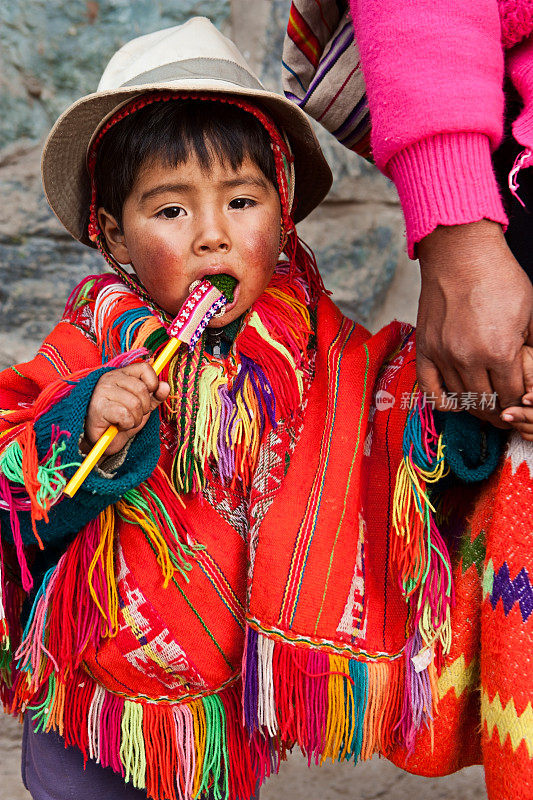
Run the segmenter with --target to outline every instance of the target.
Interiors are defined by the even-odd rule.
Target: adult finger
[[[522,356],[522,365],[523,379],[525,387],[525,391],[530,394],[533,393],[533,347],[528,344],[523,347],[521,352]]]
[[[467,394],[465,384],[460,375],[453,365],[434,361],[422,353],[419,363],[417,360],[417,371],[422,381],[419,385],[427,401],[431,403],[431,406],[441,411],[457,411],[462,410],[461,403],[463,396]]]
[[[434,399],[435,407],[440,410],[444,410],[443,403],[443,398],[445,391],[442,375],[436,363],[422,352],[417,352],[416,359],[416,367],[418,387],[424,397]]]
[[[522,367],[522,359],[520,351],[511,362],[506,364],[498,363],[492,364],[489,371],[492,385],[497,395],[497,401],[499,410],[520,404],[525,391]]]
[[[500,409],[504,409],[512,405],[520,405],[522,396],[531,388],[533,389],[533,366],[532,362],[533,344],[533,314],[530,314],[528,325],[516,336],[515,351],[514,355],[501,356],[491,364],[490,370],[492,383],[498,395]]]
[[[478,368],[476,369],[468,369],[463,372],[459,369],[458,375],[465,388],[461,391],[459,399],[459,409],[468,411],[480,419],[488,421],[500,427],[507,427],[500,421],[499,410],[496,406],[497,400],[496,393],[491,383],[489,374],[486,369]]]
[[[466,391],[464,383],[460,375],[452,363],[441,363],[440,368],[443,380],[444,396],[441,410],[448,411],[461,411],[461,406],[462,398]]]
[[[164,381],[160,381],[157,389],[152,396],[151,401],[151,406],[152,410],[155,408],[167,399],[170,393],[170,385]]]
[[[145,361],[141,366],[140,372],[138,377],[144,382],[147,388],[150,393],[155,393],[159,385],[159,377],[155,372],[151,364]]]

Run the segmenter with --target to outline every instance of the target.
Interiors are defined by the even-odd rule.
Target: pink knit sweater
[[[506,66],[527,105],[512,131],[523,146],[533,148],[533,36],[514,47],[533,31],[533,0],[411,0],[407,3],[396,0],[350,0],[351,8],[372,119],[372,142],[374,157],[379,168],[392,178],[397,188],[405,215],[409,254],[414,257],[415,244],[439,225],[461,224],[487,218],[505,225],[507,221],[492,168],[491,153],[499,144],[503,129],[504,99],[502,85]],[[506,62],[504,47],[510,48]]]

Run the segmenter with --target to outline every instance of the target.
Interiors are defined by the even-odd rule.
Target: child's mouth
[[[237,303],[240,285],[238,281],[232,276],[228,275],[229,278],[236,282],[233,291],[233,297],[231,301],[226,303],[226,304],[219,312],[214,315],[214,318],[219,318],[224,316],[234,308]],[[189,292],[191,292],[205,279],[209,280],[210,276],[208,272],[199,279],[192,282],[189,287]],[[219,275],[225,275],[225,273],[212,273]]]

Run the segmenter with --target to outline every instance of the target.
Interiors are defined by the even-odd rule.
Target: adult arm
[[[421,390],[439,396],[443,385],[450,391],[498,392],[500,408],[519,402],[523,387],[519,351],[531,330],[532,286],[505,244],[501,226],[506,222],[491,164],[491,152],[501,139],[503,114],[503,56],[498,5],[495,0],[474,0],[468,4],[455,0],[418,0],[397,5],[391,0],[352,0],[351,5],[372,118],[372,144],[377,165],[395,181],[404,211],[410,256],[420,256],[422,283],[417,327],[418,375]],[[482,412],[478,415],[500,425],[497,412]]]
[[[404,211],[409,253],[413,257],[416,244],[439,225],[463,224],[486,218],[505,224],[506,220],[492,168],[491,153],[500,142],[503,128],[503,54],[497,0],[412,0],[404,4],[391,0],[351,0],[351,8],[372,121],[372,150],[377,166],[395,182]]]

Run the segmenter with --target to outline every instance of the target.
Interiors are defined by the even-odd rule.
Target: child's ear
[[[100,228],[105,238],[109,252],[120,264],[131,264],[131,260],[129,254],[125,241],[124,235],[115,217],[108,212],[103,207],[99,207],[97,214]]]

